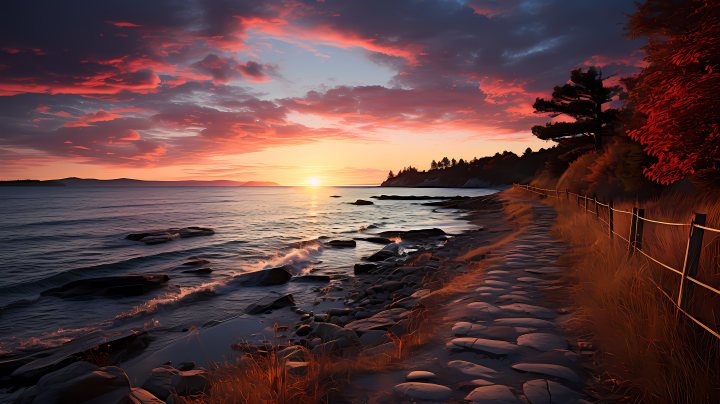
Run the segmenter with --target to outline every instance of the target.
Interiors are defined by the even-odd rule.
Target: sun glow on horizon
[[[320,180],[316,177],[311,177],[308,181],[309,185],[315,187],[320,185]]]

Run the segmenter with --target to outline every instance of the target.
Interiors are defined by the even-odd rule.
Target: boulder
[[[330,282],[331,278],[329,275],[307,275],[303,276],[300,276],[294,277],[290,280],[293,282],[321,282],[325,283]]]
[[[368,237],[366,238],[355,238],[355,240],[359,240],[380,244],[391,244],[393,241],[389,239],[382,237]]]
[[[198,227],[194,226],[183,228],[173,228],[140,232],[128,234],[125,239],[136,241],[147,241],[144,239],[150,239],[153,237],[165,237],[169,234],[173,235],[177,234],[181,238],[187,238],[191,237],[211,235],[215,234],[214,230],[210,228]]]
[[[554,377],[562,378],[577,383],[581,382],[579,376],[572,370],[563,366],[551,364],[527,363],[520,363],[510,366],[515,370],[523,372],[536,373]]]
[[[209,383],[209,373],[204,369],[196,369],[188,371],[180,371],[168,365],[164,365],[152,370],[150,377],[143,383],[142,388],[146,390],[165,402],[169,395],[173,393],[180,395],[193,394],[200,394],[205,391]]]
[[[377,264],[366,264],[358,263],[354,265],[354,274],[362,274],[367,273],[377,268]]]
[[[84,403],[86,402],[116,404],[125,403],[125,398],[131,390],[129,379],[123,370],[117,367],[111,366],[99,368],[95,365],[85,362],[76,362],[66,367],[46,375],[41,378],[36,386],[22,393],[19,397],[17,402],[24,404]]]
[[[525,334],[518,337],[517,342],[518,345],[531,347],[544,352],[553,349],[566,349],[568,345],[567,341],[561,336],[553,334],[541,333],[532,333],[528,334]]]
[[[406,395],[413,398],[427,400],[439,401],[443,402],[449,399],[453,396],[452,390],[447,387],[435,384],[427,383],[408,382],[397,385],[394,388],[394,393],[399,394]]]
[[[297,329],[296,334],[298,336],[303,337],[309,335],[312,331],[312,327],[308,325],[303,325]]]
[[[375,204],[371,201],[368,201],[359,199],[355,202],[351,204],[358,205],[371,205]]]
[[[352,346],[351,340],[347,338],[339,338],[341,339],[334,340],[324,343],[318,345],[311,349],[311,353],[314,355],[328,355],[337,353]]]
[[[435,377],[435,374],[431,372],[423,371],[414,371],[410,373],[406,376],[406,381],[411,382],[422,382],[427,381]]]
[[[400,238],[404,240],[415,239],[443,236],[447,234],[442,230],[437,228],[433,228],[429,229],[416,230],[404,231],[386,231],[379,234],[380,237],[391,238]]]
[[[392,341],[387,332],[378,330],[374,330],[372,331],[368,331],[362,334],[359,339],[361,344],[365,346],[375,346],[384,344]]]
[[[335,247],[356,247],[356,241],[354,240],[332,240],[326,243],[329,245]]]
[[[373,262],[383,261],[389,258],[394,257],[399,255],[399,246],[396,242],[391,244],[389,244],[379,251],[371,255],[367,260]]]
[[[526,382],[523,386],[523,392],[528,399],[533,404],[559,404],[576,403],[583,395],[564,386],[556,382],[542,379],[537,379]]]
[[[192,361],[188,361],[190,362],[183,362],[175,366],[176,369],[180,371],[188,371],[193,369],[196,367],[196,363]]]
[[[129,401],[125,404],[166,404],[147,391],[141,388],[132,388],[130,392],[127,396]]]
[[[292,273],[287,266],[246,273],[236,276],[235,278],[241,285],[246,287],[251,286],[260,286],[275,285],[284,283],[292,278]]]
[[[468,376],[474,377],[489,378],[494,378],[500,376],[498,372],[492,369],[466,361],[456,360],[448,363],[448,366],[455,369],[460,372]]]
[[[280,309],[281,308],[295,304],[291,293],[280,297],[272,296],[265,298],[261,300],[256,303],[249,305],[245,310],[245,314],[259,314],[263,313],[268,310]]]
[[[355,321],[347,325],[346,328],[362,332],[365,332],[373,330],[388,330],[399,321],[407,317],[411,313],[407,310],[398,308],[398,309],[385,310],[365,319]]]
[[[54,296],[64,298],[79,296],[138,295],[148,291],[162,286],[170,279],[168,275],[164,274],[157,275],[133,275],[86,279],[71,282],[57,288],[54,288],[41,292],[41,296]]]

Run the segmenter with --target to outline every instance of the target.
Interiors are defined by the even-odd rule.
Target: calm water
[[[293,293],[297,302],[313,299],[312,284],[291,283],[274,287],[244,288],[232,282],[233,276],[245,272],[287,264],[298,274],[310,271],[314,274],[352,274],[352,266],[362,257],[380,249],[381,245],[360,241],[355,249],[324,248],[317,242],[298,244],[326,236],[337,238],[361,237],[387,230],[403,230],[438,227],[449,233],[459,233],[474,227],[459,219],[461,212],[422,206],[425,201],[376,201],[374,206],[357,206],[346,203],[379,194],[449,196],[460,195],[477,196],[496,192],[488,189],[426,189],[354,187],[151,187],[134,188],[2,187],[0,194],[0,354],[56,346],[86,333],[98,330],[110,333],[116,330],[145,328],[158,338],[171,331],[239,316],[248,305],[273,292]],[[38,295],[43,291],[75,280],[106,276],[165,273],[172,278],[166,287],[137,297],[101,297],[64,299]],[[193,225],[213,227],[217,233],[213,236],[190,238],[152,246],[122,239],[128,232]],[[208,259],[213,272],[207,276],[180,273],[193,267],[180,266],[194,255]]]

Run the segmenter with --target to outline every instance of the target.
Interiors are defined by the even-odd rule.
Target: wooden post
[[[567,188],[565,188],[566,198],[569,203],[569,192]]]
[[[696,228],[694,224],[704,226],[706,221],[706,215],[695,213],[690,232],[686,253],[685,261],[683,269],[678,300],[678,305],[682,310],[686,310],[689,302],[692,297],[694,286],[691,282],[687,281],[687,277],[696,278],[702,244],[702,240],[704,233],[704,229]]]
[[[637,216],[638,208],[633,207],[632,212],[630,231],[630,233],[628,239],[629,241],[628,250],[630,253],[630,255],[632,255],[634,246],[634,242],[635,238],[637,222]]]
[[[611,199],[608,203],[609,208],[608,209],[608,215],[609,231],[609,235],[612,240],[613,237],[614,228],[613,217],[614,217],[613,212],[613,202]]]
[[[584,208],[587,213],[588,210],[588,200],[587,196],[584,196],[585,204],[584,203]]]
[[[596,217],[599,219],[599,210],[597,201],[597,197],[594,197],[594,204]]]
[[[644,213],[645,213],[644,209],[638,209],[637,215],[638,217],[636,228],[635,241],[634,249],[642,250],[642,240],[643,226],[644,220],[639,219],[644,217]]]
[[[556,188],[556,197],[558,200],[559,203],[560,201],[559,190]]]

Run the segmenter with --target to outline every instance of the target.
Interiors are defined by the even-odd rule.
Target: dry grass
[[[598,348],[595,359],[602,380],[614,382],[599,390],[600,395],[631,403],[720,403],[720,341],[680,313],[667,295],[677,300],[679,276],[637,253],[630,255],[626,243],[616,236],[610,240],[606,225],[565,199],[546,198],[545,202],[554,206],[558,212],[557,224],[553,230],[555,236],[575,248],[560,258],[562,263],[572,268],[566,277],[574,287],[573,297],[579,313],[572,325],[575,332],[590,338]],[[637,204],[630,201],[616,202],[615,209],[631,211],[634,206],[644,208],[648,219],[679,223],[690,223],[694,211],[707,214],[709,227],[720,228],[720,194],[675,194]],[[667,226],[646,222],[643,237],[643,252],[678,270],[682,270],[690,226]],[[717,236],[706,231],[698,274],[699,280],[716,288],[720,287],[719,268],[720,247]],[[717,329],[716,313],[720,308],[719,296],[696,287],[688,312],[713,329]],[[627,239],[630,231],[630,216],[617,212],[614,215],[615,231]],[[601,209],[600,217],[607,221],[607,212]],[[594,212],[592,201],[588,207]]]

